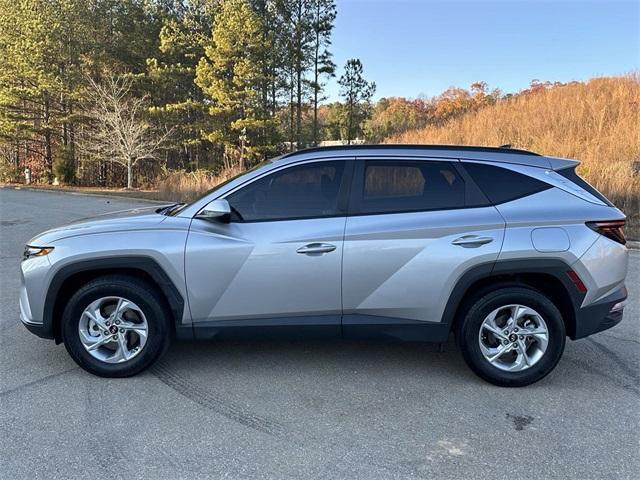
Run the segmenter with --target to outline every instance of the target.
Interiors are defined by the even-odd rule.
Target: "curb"
[[[0,186],[0,188],[6,189],[23,190],[32,191],[36,192],[40,191],[64,194],[71,195],[96,197],[116,199],[137,201],[161,204],[165,204],[172,203],[169,201],[158,200],[124,195],[119,195],[116,193],[99,193],[87,192],[41,187],[33,188],[35,187],[28,187],[7,185],[5,186]]]
[[[626,245],[628,249],[635,250],[640,250],[640,241],[636,241],[630,240],[632,241],[627,241]]]

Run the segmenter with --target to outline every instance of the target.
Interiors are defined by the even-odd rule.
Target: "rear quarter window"
[[[613,207],[614,205],[603,195],[592,186],[579,176],[575,170],[575,167],[557,171],[557,173],[577,185],[581,188],[600,200],[608,206]]]
[[[493,204],[500,204],[535,194],[553,187],[548,184],[528,176],[499,166],[476,163],[463,162],[464,168],[486,196]]]

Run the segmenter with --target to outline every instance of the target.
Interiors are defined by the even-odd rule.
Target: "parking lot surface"
[[[33,336],[20,324],[18,307],[19,263],[25,241],[42,230],[82,217],[144,205],[130,200],[3,188],[0,195],[0,479],[60,478],[165,479],[198,478],[353,479],[433,478],[452,479],[636,478],[640,469],[640,252],[632,250],[628,285],[631,298],[621,325],[578,342],[568,341],[563,359],[553,373],[537,384],[521,389],[503,389],[483,382],[466,367],[452,340],[441,353],[436,345],[334,341],[219,341],[175,343],[155,368],[130,379],[102,379],[86,373],[74,364],[62,346]]]

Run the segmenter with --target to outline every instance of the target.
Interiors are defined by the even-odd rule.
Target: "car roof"
[[[534,152],[506,147],[465,146],[459,145],[428,145],[406,144],[381,144],[379,145],[354,145],[319,147],[304,149],[283,155],[274,161],[287,161],[285,162],[331,157],[404,157],[413,156],[450,159],[461,159],[503,163],[508,163],[555,169],[564,168],[578,163],[574,161],[544,156]]]

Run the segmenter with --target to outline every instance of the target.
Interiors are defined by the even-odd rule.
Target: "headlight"
[[[27,245],[26,244],[23,255],[23,260],[33,257],[40,256],[44,256],[50,253],[55,247],[39,247]]]

